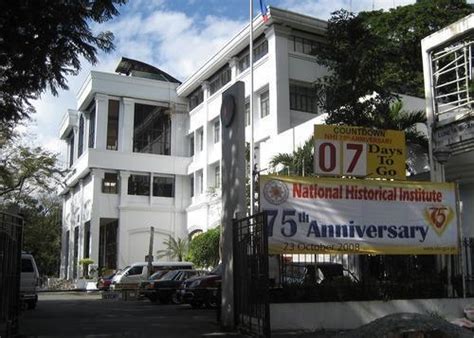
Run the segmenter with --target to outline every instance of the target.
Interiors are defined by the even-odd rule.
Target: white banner
[[[364,180],[273,176],[260,176],[260,209],[268,214],[269,254],[290,253],[332,253],[385,254],[458,254],[459,237],[458,233],[455,185],[451,183]]]

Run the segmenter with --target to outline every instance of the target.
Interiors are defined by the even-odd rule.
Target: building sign
[[[366,177],[373,178],[377,177],[401,180],[406,180],[406,169],[405,164],[406,160],[405,139],[404,132],[392,130],[381,130],[359,127],[331,125],[315,125],[314,137],[315,141],[315,161],[314,166],[316,174],[321,175],[347,176]]]
[[[449,147],[454,154],[474,150],[474,118],[470,116],[467,117],[453,121],[451,123],[439,126],[440,122],[433,131],[433,137],[435,145],[435,148]]]
[[[261,209],[267,212],[269,254],[289,253],[334,254],[343,253],[368,254],[458,254],[458,234],[455,183],[407,182],[349,179],[270,176],[260,176],[260,201]]]

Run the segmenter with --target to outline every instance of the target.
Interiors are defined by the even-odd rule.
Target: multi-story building
[[[246,126],[250,125],[250,116],[253,115],[255,154],[258,171],[268,171],[270,160],[275,154],[294,151],[312,136],[314,125],[324,123],[324,117],[317,104],[317,98],[311,84],[318,78],[326,74],[326,70],[316,62],[315,52],[324,41],[326,22],[309,16],[270,7],[269,21],[265,22],[259,16],[253,21],[253,45],[254,73],[253,112],[250,112],[249,26],[245,27],[229,41],[199,69],[182,83],[156,68],[124,58],[114,74],[92,72],[79,92],[77,110],[67,112],[61,127],[61,138],[68,143],[68,156],[71,172],[67,178],[67,187],[64,191],[62,276],[70,278],[78,276],[78,259],[90,256],[100,267],[119,268],[136,261],[143,261],[148,251],[150,227],[155,228],[154,251],[162,248],[162,242],[169,235],[182,238],[218,226],[221,218],[221,126],[219,118],[222,92],[237,81],[245,82],[246,108]],[[246,141],[250,141],[251,129],[246,127]]]

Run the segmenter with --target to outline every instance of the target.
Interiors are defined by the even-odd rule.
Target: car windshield
[[[162,270],[158,271],[153,274],[149,277],[149,280],[158,280],[162,278],[162,277],[170,271],[167,270]]]
[[[125,268],[121,269],[116,272],[116,275],[121,275],[131,266],[126,266]]]
[[[175,271],[170,271],[164,275],[161,279],[162,280],[174,280],[175,278],[180,272],[179,270],[173,270]]]
[[[209,273],[212,275],[217,275],[222,276],[223,274],[223,266],[224,265],[220,264]]]

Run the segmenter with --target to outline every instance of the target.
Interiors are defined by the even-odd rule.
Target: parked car
[[[37,289],[40,283],[39,274],[36,263],[34,257],[30,254],[22,253],[21,258],[21,265],[20,288],[20,298],[22,302],[26,304],[29,309],[33,309],[36,307],[38,300]]]
[[[100,277],[97,282],[96,286],[98,290],[106,291],[109,290],[112,280],[115,275],[115,273],[112,273],[112,274],[105,276]]]
[[[179,291],[181,298],[184,303],[189,304],[194,308],[198,308],[204,305],[208,307],[217,307],[220,302],[220,290],[223,272],[223,265],[220,264],[207,275],[193,278],[184,282],[181,289]]]
[[[138,288],[141,282],[146,282],[149,276],[148,271],[148,262],[138,262],[119,270],[113,278],[111,287],[112,289],[127,288]],[[193,269],[193,264],[189,262],[153,262],[151,274],[155,273],[157,271],[162,270]]]
[[[146,289],[148,289],[150,284],[155,282],[159,280],[171,270],[159,270],[150,276],[147,281],[141,282],[139,286],[139,292],[140,298],[146,297],[145,292]],[[156,295],[148,295],[152,298],[149,299],[154,302],[157,301]]]
[[[150,301],[155,302],[158,300],[163,304],[171,302],[175,304],[179,304],[180,300],[177,295],[177,291],[182,283],[187,279],[194,276],[201,275],[205,272],[197,270],[172,270],[167,273],[159,279],[155,281],[151,281],[144,289],[144,294]]]

